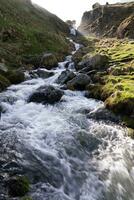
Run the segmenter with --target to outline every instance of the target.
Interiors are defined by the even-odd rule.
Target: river
[[[39,78],[29,79],[27,73],[27,80],[19,85],[11,85],[5,92],[1,93],[0,100],[2,108],[4,111],[1,116],[0,125],[0,171],[3,176],[7,176],[8,172],[26,174],[32,183],[29,195],[35,200],[134,200],[134,141],[126,136],[126,129],[115,123],[90,119],[87,117],[86,112],[93,112],[99,108],[104,106],[103,102],[93,99],[89,99],[85,97],[84,92],[65,90],[61,102],[54,105],[46,105],[26,102],[30,96],[38,87],[45,85],[52,85],[58,88],[62,87],[56,81],[61,72],[65,70],[65,65],[69,59],[71,62],[68,69],[75,71],[74,64],[71,60],[71,55],[66,58],[65,62],[61,62],[56,69],[50,70],[55,73],[52,77],[45,79]],[[11,199],[4,194],[3,187],[0,187],[0,200],[4,199]],[[79,48],[79,44],[74,43],[77,51]]]

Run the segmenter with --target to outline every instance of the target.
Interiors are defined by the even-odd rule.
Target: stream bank
[[[116,117],[106,111],[104,117],[98,117],[103,115],[99,110],[105,110],[104,102],[94,99],[85,97],[85,91],[71,91],[62,84],[59,84],[60,76],[67,71],[71,72],[77,78],[77,74],[72,59],[72,55],[69,55],[64,62],[60,62],[56,68],[50,70],[40,69],[40,73],[38,69],[27,75],[27,80],[17,85],[10,86],[7,91],[3,92],[0,99],[3,111],[1,115],[0,128],[0,147],[1,159],[0,170],[1,178],[0,197],[2,200],[21,199],[20,197],[14,197],[9,196],[9,191],[6,184],[10,179],[19,175],[28,177],[30,184],[30,189],[26,196],[30,196],[33,200],[90,200],[119,200],[130,200],[134,198],[133,188],[134,186],[133,166],[134,150],[134,141],[127,136],[127,131],[124,127],[120,126]],[[41,88],[49,87],[62,91],[62,95],[56,104],[29,102],[29,98]],[[80,46],[74,42],[77,52]],[[46,98],[46,94],[43,93],[43,98]],[[48,91],[47,95],[51,94]],[[44,78],[42,74],[45,74]]]

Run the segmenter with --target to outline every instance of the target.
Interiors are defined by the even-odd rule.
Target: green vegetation
[[[112,39],[102,39],[97,41],[96,40],[94,47],[94,51],[91,52],[91,54],[98,53],[104,54],[108,55],[109,59],[109,62],[106,71],[104,72],[108,72],[105,74],[97,72],[94,77],[96,83],[92,85],[92,84],[87,87],[87,88],[90,92],[92,97],[105,101],[105,105],[114,112],[118,114],[121,114],[123,120],[126,125],[132,128],[134,128],[134,41],[126,39],[122,40]]]
[[[30,188],[29,183],[29,179],[28,181],[27,177],[23,176],[19,177],[12,178],[11,181],[10,179],[8,184],[9,194],[14,197],[20,196],[18,197],[24,196],[29,190],[29,186]]]
[[[69,51],[69,43],[65,37],[68,33],[69,30],[67,25],[61,20],[57,17],[46,10],[39,7],[31,4],[30,1],[22,0],[1,0],[0,3],[0,61],[4,61],[8,66],[13,67],[19,67],[21,63],[23,55],[38,55],[44,52],[52,52],[56,53],[65,54]]]
[[[9,80],[3,76],[1,74],[0,77],[0,92],[4,90],[11,84]]]

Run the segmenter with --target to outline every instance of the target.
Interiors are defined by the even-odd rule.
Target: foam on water
[[[55,73],[54,76],[47,79],[43,79],[39,78],[26,81],[18,85],[13,85],[6,91],[1,94],[0,100],[4,113],[2,113],[0,124],[0,138],[6,137],[5,143],[11,141],[8,139],[15,137],[17,138],[16,143],[20,144],[17,150],[17,159],[21,166],[26,170],[26,174],[30,177],[33,183],[30,196],[35,200],[67,200],[134,200],[134,141],[125,136],[125,129],[115,124],[92,120],[87,118],[84,110],[92,111],[100,107],[104,106],[102,102],[84,97],[84,92],[65,90],[65,93],[60,102],[54,105],[45,105],[33,103],[27,103],[29,96],[38,88],[43,85],[52,85],[59,87],[56,80],[60,74],[65,68],[66,62],[71,61],[71,57],[69,55],[64,62],[59,63],[58,69],[51,70]]]

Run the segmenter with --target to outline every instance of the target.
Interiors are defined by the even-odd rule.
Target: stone
[[[110,111],[104,107],[100,107],[102,108],[98,108],[97,110],[90,112],[87,116],[88,118],[96,120],[101,120],[113,122],[118,123],[119,121],[119,117],[116,116]]]
[[[86,86],[90,83],[91,80],[89,76],[84,74],[78,74],[78,75],[71,80],[72,81],[67,82],[67,88],[71,90],[85,90]]]
[[[5,76],[6,76],[6,77],[11,83],[12,84],[18,84],[24,81],[25,80],[25,76],[23,72],[18,70],[16,71],[8,71]]]
[[[83,70],[81,69],[85,68],[87,72],[87,69],[89,69],[89,71],[94,70],[102,70],[106,69],[105,66],[106,68],[106,64],[108,64],[108,61],[109,59],[107,55],[97,54],[96,55],[87,57],[82,60],[76,67],[76,70]]]
[[[28,102],[32,102],[46,104],[53,104],[60,101],[64,93],[63,91],[52,86],[43,86],[38,89],[37,90],[37,91],[30,96]]]
[[[57,83],[58,83],[62,85],[63,84],[65,84],[76,76],[74,73],[69,70],[64,70],[66,71],[63,71],[59,77],[58,76]]]
[[[54,72],[51,72],[44,69],[37,69],[36,71],[32,71],[30,74],[31,77],[34,78],[40,77],[41,78],[46,79],[54,75]]]

